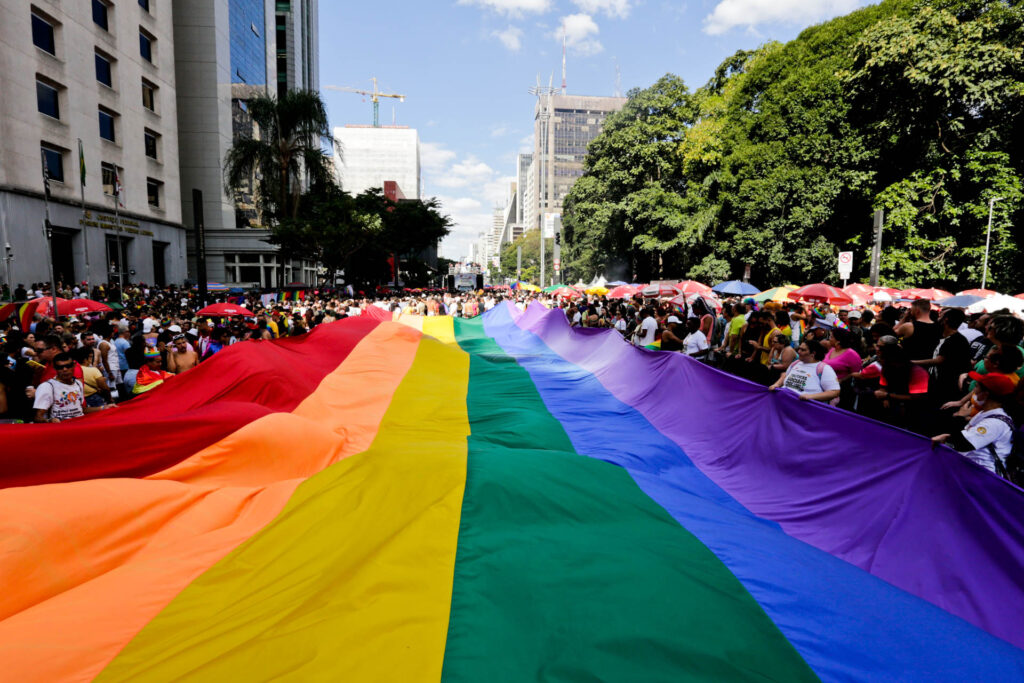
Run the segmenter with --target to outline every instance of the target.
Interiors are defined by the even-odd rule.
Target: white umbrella
[[[989,313],[1005,309],[1018,314],[1024,313],[1024,299],[1019,299],[1006,295],[998,295],[975,303],[967,308],[967,312],[972,314],[982,312]]]
[[[876,291],[871,297],[871,301],[885,303],[893,301],[893,299],[891,295],[884,291]]]

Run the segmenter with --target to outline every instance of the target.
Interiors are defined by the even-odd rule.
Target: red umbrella
[[[978,296],[984,298],[990,298],[998,295],[998,292],[988,289],[971,289],[958,292],[957,296],[967,295],[972,296]]]
[[[226,303],[215,303],[197,311],[197,315],[216,316],[253,316],[254,313],[243,307],[238,305]]]
[[[1024,299],[1024,293],[1019,294],[1015,295],[1015,299],[1016,298]]]
[[[650,284],[642,289],[641,292],[642,296],[649,298],[673,297],[679,294],[680,290],[673,285],[669,284]]]
[[[635,287],[628,285],[620,285],[611,290],[607,295],[608,298],[624,299],[632,297],[637,291]]]
[[[110,307],[102,303],[87,299],[66,299],[57,297],[57,316],[64,316],[77,315],[92,312],[104,312],[112,310]],[[53,301],[52,297],[46,297],[41,300],[35,312],[44,315],[52,315]]]
[[[899,291],[895,298],[910,299],[916,300],[919,299],[939,300],[952,297],[952,293],[947,291],[933,288],[913,288]]]
[[[853,300],[854,304],[859,305],[863,305],[873,298],[875,291],[871,286],[860,283],[855,283],[843,288],[842,291],[850,296]]]
[[[900,290],[894,288],[882,287],[873,287],[875,293],[882,292],[887,293],[890,297],[894,297],[900,293]]]
[[[795,301],[805,301],[815,303],[822,303],[843,305],[847,305],[853,303],[852,297],[839,288],[822,283],[816,283],[803,286],[787,294],[789,298]]]
[[[708,295],[694,294],[681,294],[669,300],[669,303],[681,308],[687,305],[692,306],[698,298],[704,299],[704,301],[717,310],[721,310],[722,306],[721,303],[714,294]]]
[[[711,287],[695,281],[689,280],[685,280],[677,283],[676,287],[681,294],[698,294],[708,296],[713,294]]]
[[[552,291],[552,295],[556,297],[560,297],[575,298],[581,296],[580,292],[570,287],[566,286],[562,286]]]

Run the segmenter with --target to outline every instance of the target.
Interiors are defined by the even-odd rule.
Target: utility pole
[[[91,284],[91,277],[90,258],[88,242],[88,226],[86,223],[86,213],[85,194],[86,176],[82,140],[78,137],[78,145],[80,168],[80,186],[82,210],[82,231],[85,271],[86,275],[85,280],[86,284],[85,291],[86,298],[89,298],[90,294],[89,288]]]
[[[870,267],[870,286],[877,287],[879,283],[881,250],[884,224],[884,211],[880,209],[875,211],[874,216],[874,236]]]
[[[46,162],[45,151],[41,149],[41,156],[42,170],[44,185],[44,217],[43,228],[47,249],[49,272],[51,288],[52,305],[53,307],[52,314],[55,321],[59,319],[56,284],[55,280],[53,262],[52,235],[52,227],[50,219],[49,208],[50,191],[49,180],[50,177]]]
[[[981,284],[981,288],[985,290],[987,282],[988,266],[993,216],[994,204],[998,201],[1002,201],[1003,197],[992,197],[989,201],[989,214],[985,250],[984,254],[983,271]]]

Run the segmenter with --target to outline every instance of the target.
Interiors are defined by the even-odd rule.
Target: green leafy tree
[[[322,149],[322,140],[330,135],[327,112],[319,93],[314,91],[292,90],[278,98],[268,95],[261,95],[248,100],[246,104],[248,115],[256,126],[258,135],[238,137],[227,153],[224,168],[226,189],[231,193],[247,187],[255,180],[257,202],[272,226],[287,218],[297,219],[301,202],[304,172],[316,184],[325,185],[333,181],[330,161]],[[282,242],[280,265],[282,283],[284,272],[284,257],[291,255]]]

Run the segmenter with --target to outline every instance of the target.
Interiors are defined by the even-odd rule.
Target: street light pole
[[[993,217],[994,203],[1003,199],[1002,197],[991,197],[989,203],[989,214],[986,241],[983,266],[983,271],[981,285],[982,290],[986,288],[987,280],[988,265]]]

